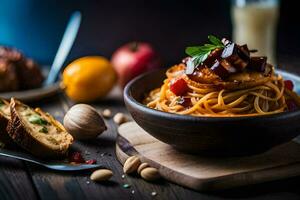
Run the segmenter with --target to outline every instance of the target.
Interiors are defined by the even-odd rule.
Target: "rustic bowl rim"
[[[300,115],[300,109],[298,110],[279,113],[273,114],[253,116],[248,116],[226,117],[220,117],[200,116],[182,115],[174,113],[170,113],[150,108],[138,101],[132,96],[131,91],[132,86],[138,81],[139,81],[152,74],[161,73],[165,72],[168,69],[158,69],[160,70],[155,70],[141,74],[133,79],[125,86],[123,94],[125,103],[131,104],[130,105],[136,109],[148,114],[155,115],[161,118],[169,119],[173,119],[185,121],[197,121],[216,122],[220,121],[229,122],[249,120],[262,120],[266,121],[275,120],[286,120],[286,119],[295,117],[299,115]],[[288,73],[296,76],[298,76],[297,75],[290,73]],[[287,71],[279,70],[285,72]],[[146,90],[145,93],[147,92]]]

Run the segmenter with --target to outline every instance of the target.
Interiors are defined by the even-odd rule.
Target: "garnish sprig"
[[[187,47],[185,51],[185,53],[192,57],[187,62],[186,74],[192,74],[196,68],[204,62],[213,50],[214,50],[218,48],[224,49],[224,45],[220,39],[215,36],[211,35],[209,35],[208,38],[211,44],[205,44],[202,46],[197,46]]]

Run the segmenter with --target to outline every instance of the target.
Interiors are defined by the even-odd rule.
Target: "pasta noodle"
[[[287,91],[283,78],[272,71],[269,75],[264,77],[263,81],[257,85],[249,84],[244,84],[244,88],[235,87],[227,88],[217,87],[213,84],[201,83],[193,81],[185,74],[180,72],[182,70],[175,65],[166,72],[167,77],[162,86],[151,91],[150,92],[145,99],[144,102],[148,107],[159,110],[171,113],[175,113],[183,115],[202,116],[216,116],[220,117],[233,116],[248,116],[272,114],[283,112],[288,110],[287,99],[291,99],[298,105],[300,105],[299,97],[292,91]],[[185,80],[189,90],[182,96],[177,96],[170,90],[170,86],[173,80],[177,80],[181,78]],[[188,105],[185,105],[180,102],[188,98]]]

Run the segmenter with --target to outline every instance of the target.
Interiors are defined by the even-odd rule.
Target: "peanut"
[[[105,111],[104,109],[102,113],[103,117],[108,118],[110,118],[112,115],[112,113],[110,109],[105,109]]]
[[[114,117],[113,119],[116,124],[121,125],[123,123],[127,122],[128,121],[126,116],[122,113],[117,113]]]
[[[154,181],[160,178],[160,175],[157,169],[152,167],[150,167],[143,169],[141,172],[141,177],[146,180],[149,181]]]
[[[125,162],[123,168],[123,172],[126,174],[132,173],[136,171],[141,163],[140,159],[136,156],[132,156],[128,158]]]
[[[114,173],[110,170],[106,169],[100,169],[95,171],[91,174],[90,179],[93,181],[99,182],[101,181],[105,181],[111,178],[113,174]]]
[[[142,163],[138,168],[137,170],[138,174],[141,174],[141,171],[146,168],[150,166],[149,165],[148,163]]]

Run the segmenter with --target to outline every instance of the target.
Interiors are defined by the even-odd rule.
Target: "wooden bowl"
[[[275,146],[289,141],[296,137],[300,132],[300,111],[286,112],[278,114],[250,117],[198,117],[168,113],[149,108],[142,104],[142,100],[149,91],[160,86],[165,78],[165,70],[154,71],[140,76],[131,81],[126,87],[124,91],[124,97],[125,103],[134,120],[146,131],[153,136],[161,141],[171,145],[175,148],[179,150],[192,153],[212,155],[220,156],[225,155],[238,155],[251,154],[265,151]]]

